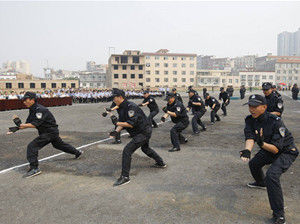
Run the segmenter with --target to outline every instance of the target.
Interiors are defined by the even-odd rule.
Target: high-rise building
[[[280,56],[300,56],[300,28],[295,32],[288,32],[286,31],[279,34],[278,33],[277,40],[277,55]]]
[[[25,74],[30,74],[30,65],[27,61],[23,60],[18,60],[20,61],[8,61],[2,64],[4,65],[2,66],[4,71],[15,72]]]

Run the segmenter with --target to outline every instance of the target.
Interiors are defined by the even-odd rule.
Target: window
[[[164,78],[164,82],[168,82],[168,78]]]
[[[61,83],[61,87],[64,88],[66,88],[66,83]]]
[[[273,75],[269,75],[269,79],[273,79]]]
[[[143,74],[139,74],[139,79],[143,79]]]
[[[155,78],[155,82],[160,82],[160,79],[159,78]]]
[[[186,82],[186,78],[182,78],[182,82]]]
[[[114,66],[114,70],[118,70],[118,65],[114,65],[113,68]]]
[[[135,66],[133,65],[130,66],[131,70],[135,70]]]
[[[190,82],[194,83],[192,82],[194,82],[194,78],[190,78]]]
[[[127,68],[126,64],[125,66],[124,64],[122,67],[123,70],[126,70]]]
[[[182,66],[183,68],[187,66],[186,65],[185,63],[182,63]]]
[[[150,56],[146,56],[146,59],[150,59]]]
[[[177,60],[177,57],[175,56],[171,59],[176,60]]]
[[[34,89],[35,87],[35,83],[30,83],[30,88]]]
[[[160,65],[160,63],[155,63],[155,67],[159,67]]]
[[[119,58],[120,59],[119,57],[115,57],[115,61],[118,63],[120,62]]]
[[[173,78],[173,82],[177,82],[177,78]]]
[[[194,64],[190,64],[190,67],[193,68],[194,66]]]
[[[238,79],[235,79],[235,80],[236,85],[239,81]]]
[[[75,88],[76,87],[75,83],[71,83],[71,88]]]
[[[232,83],[232,79],[229,79],[229,83]]]
[[[155,56],[155,60],[159,60],[161,58],[159,56]]]
[[[164,63],[164,67],[168,67],[168,63]]]
[[[122,74],[122,78],[125,79],[127,78],[127,74]]]
[[[279,75],[281,71],[279,70],[277,70],[277,72]]]
[[[51,88],[56,88],[56,83],[51,83]]]
[[[177,71],[173,71],[173,75],[177,75]]]
[[[146,67],[150,67],[150,63],[146,63]]]
[[[134,79],[135,78],[135,74],[131,74],[131,79]]]
[[[24,83],[18,83],[18,88],[20,89],[24,88]]]
[[[150,75],[151,74],[150,70],[146,70],[146,74]]]
[[[146,82],[150,82],[152,80],[150,78],[146,78]]]
[[[159,70],[156,70],[155,73],[157,76],[159,74]]]
[[[186,75],[186,71],[182,71],[182,75]]]
[[[128,63],[128,56],[121,56],[121,63]]]
[[[266,79],[266,75],[262,75],[262,79],[265,80]]]
[[[177,63],[173,63],[173,67],[177,67]]]
[[[137,56],[133,56],[132,61],[133,59],[133,63],[139,63],[139,57]]]
[[[12,87],[12,83],[6,83],[6,89],[11,89]]]
[[[141,65],[138,66],[139,70],[143,70],[143,66]]]
[[[226,83],[226,80],[224,79],[222,79],[222,83]]]
[[[194,75],[194,71],[190,71],[190,75]]]
[[[164,74],[167,75],[168,75],[168,71],[164,71]]]
[[[190,57],[190,60],[194,60],[194,57]]]
[[[163,57],[164,60],[168,60],[168,57],[166,56]]]
[[[181,60],[186,60],[186,58],[185,57],[181,57]]]
[[[119,78],[118,74],[114,74],[114,77],[115,79]]]
[[[142,84],[140,81],[139,86],[143,86],[143,82]]]

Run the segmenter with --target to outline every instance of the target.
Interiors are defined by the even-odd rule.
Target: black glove
[[[13,119],[13,122],[18,126],[16,127],[20,127],[20,126],[22,123],[21,119],[18,117],[17,117]]]
[[[240,151],[240,157],[242,157],[250,159],[251,155],[251,151],[247,149]]]
[[[15,132],[19,130],[19,127],[9,127],[9,131],[14,133]]]
[[[162,108],[163,112],[167,113],[168,109],[167,111],[167,107],[164,107]]]
[[[256,137],[256,141],[259,147],[262,147],[264,143],[264,138],[262,128],[261,130],[261,134],[259,130],[258,132],[256,129],[255,133]]]
[[[141,107],[144,105],[141,103],[139,104],[137,105]]]
[[[107,112],[111,112],[113,110],[110,108],[105,108]]]
[[[112,114],[111,119],[112,122],[115,126],[118,121],[118,118],[114,115],[113,116]]]
[[[161,121],[164,122],[165,122],[166,118],[165,117],[161,117]]]
[[[104,117],[105,117],[109,114],[107,112],[103,112],[102,115]]]
[[[115,137],[119,134],[118,133],[117,131],[112,131],[112,133],[111,131],[109,135]]]

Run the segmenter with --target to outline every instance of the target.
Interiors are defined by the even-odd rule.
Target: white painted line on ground
[[[75,149],[80,149],[84,148],[97,144],[113,139],[111,138],[108,138],[104,139],[94,142],[84,145],[78,147]],[[4,174],[5,173],[13,170],[19,168],[29,165],[29,163],[25,163],[20,165],[19,165],[5,169],[0,171],[0,174]],[[55,154],[51,156],[49,156],[39,160],[39,162],[45,161],[50,159],[53,158],[60,156],[68,153],[62,152],[61,153]],[[124,133],[120,135],[122,136],[130,134],[128,133]],[[162,124],[162,122],[159,122],[158,125]],[[170,121],[169,120],[165,122],[165,123]]]

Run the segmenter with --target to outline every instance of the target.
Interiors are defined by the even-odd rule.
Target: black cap
[[[276,88],[276,85],[272,85],[272,88]]]
[[[205,93],[204,97],[205,99],[208,95],[209,97],[209,93]]]
[[[257,106],[262,105],[266,105],[267,103],[265,97],[257,94],[254,94],[250,96],[248,102],[243,105]]]
[[[168,93],[166,96],[165,100],[168,101],[170,98],[175,97],[177,96],[173,93]]]
[[[125,98],[125,92],[122,90],[115,88],[114,88],[112,92],[112,97],[121,96],[124,98]]]
[[[172,91],[176,91],[176,88],[173,88]]]
[[[272,88],[272,84],[270,82],[266,82],[262,84],[262,89],[264,90],[268,90]]]
[[[26,92],[23,97],[22,100],[24,100],[28,98],[31,99],[36,99],[37,97],[35,93],[33,92]]]
[[[224,87],[222,87],[221,86],[220,91],[224,90]]]
[[[142,93],[144,94],[148,94],[149,92],[150,91],[146,90]]]

